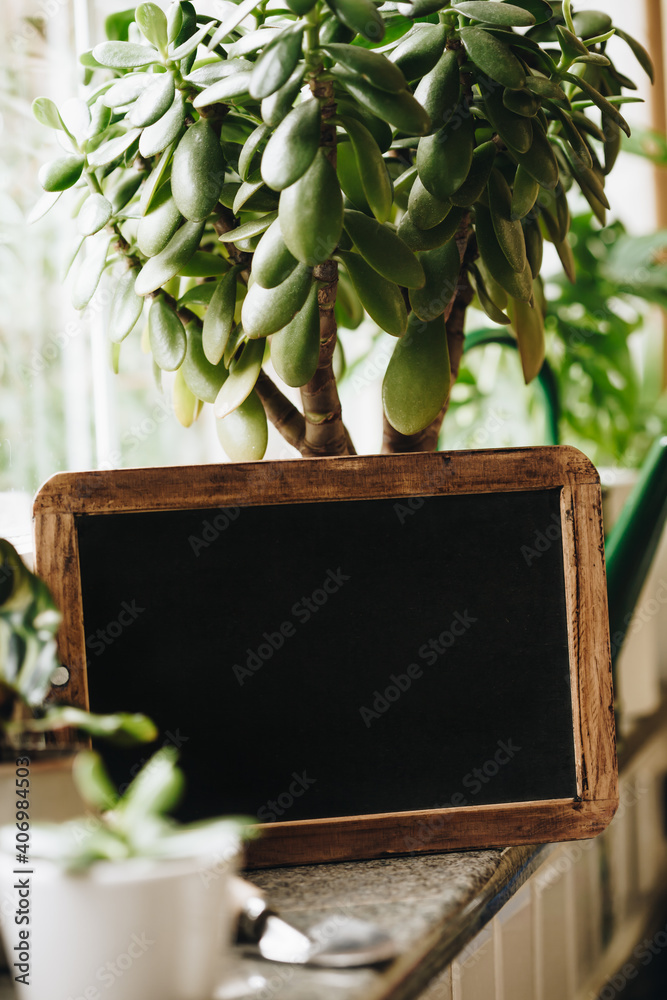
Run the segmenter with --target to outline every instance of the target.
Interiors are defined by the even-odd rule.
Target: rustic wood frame
[[[560,488],[577,789],[575,798],[258,824],[263,836],[249,845],[248,864],[255,867],[375,857],[414,850],[433,851],[590,838],[605,829],[618,805],[617,768],[600,486],[597,471],[583,454],[569,446],[524,449],[354,457],[57,474],[44,485],[35,499],[36,569],[49,585],[64,616],[59,635],[60,657],[71,673],[67,685],[58,688],[58,696],[85,708],[88,704],[85,643],[76,522],[78,515],[170,510],[352,499],[400,498]]]

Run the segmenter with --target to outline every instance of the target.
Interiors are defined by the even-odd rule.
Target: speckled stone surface
[[[221,985],[213,997],[200,1000],[394,1000],[409,1000],[423,996],[431,979],[439,974],[543,861],[550,848],[507,848],[500,850],[464,852],[255,871],[247,875],[264,890],[272,907],[302,931],[321,921],[350,916],[373,921],[393,935],[397,945],[398,957],[380,967],[342,970],[330,970],[263,961],[238,945],[221,978]],[[0,979],[0,1000],[14,997],[8,978]]]

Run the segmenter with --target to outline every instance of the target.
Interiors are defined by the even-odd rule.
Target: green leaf
[[[102,96],[101,100],[108,108],[113,109],[131,104],[138,99],[141,94],[159,78],[151,73],[129,73],[114,82]]]
[[[416,177],[410,191],[408,203],[408,210],[411,221],[420,229],[430,229],[442,222],[450,212],[452,207],[451,201],[441,201],[430,194],[420,181],[419,177]]]
[[[37,201],[29,213],[26,220],[27,225],[31,225],[43,218],[56,203],[60,198],[63,192],[45,192]]]
[[[513,0],[515,6],[531,13],[535,19],[535,23],[539,25],[551,20],[554,16],[554,11],[549,3],[544,0]]]
[[[64,126],[59,112],[54,102],[48,98],[41,97],[34,100],[32,106],[32,111],[34,116],[39,123],[47,127],[58,130],[64,130]]]
[[[364,125],[352,118],[341,118],[341,123],[350,137],[356,160],[360,178],[367,201],[375,217],[381,222],[387,221],[391,212],[393,197],[391,182],[382,154],[374,138]]]
[[[489,210],[498,243],[513,270],[521,274],[525,271],[527,263],[523,231],[520,221],[512,219],[512,194],[508,184],[501,172],[495,168],[489,177],[488,190]]]
[[[259,57],[252,72],[248,89],[251,96],[259,100],[269,97],[277,91],[286,83],[296,67],[302,48],[302,36],[306,26],[304,21],[286,29],[266,45]]]
[[[80,156],[69,155],[56,158],[40,167],[39,176],[40,184],[46,192],[60,192],[69,188],[76,184],[80,177],[83,169],[84,159]]]
[[[129,117],[130,124],[136,127],[150,126],[159,120],[172,106],[175,94],[174,78],[170,72],[157,75],[154,82],[142,92],[130,112]]]
[[[184,20],[182,7],[179,0],[175,0],[170,6],[167,12],[167,34],[168,44],[174,43],[178,36],[182,28]]]
[[[218,103],[233,103],[239,99],[244,99],[249,92],[251,73],[243,71],[223,78],[214,83],[199,94],[193,101],[193,105],[197,110]]]
[[[450,211],[442,222],[426,230],[422,230],[415,226],[409,215],[405,213],[398,228],[398,235],[413,252],[434,249],[442,245],[452,239],[456,233],[464,213],[464,208],[455,208]]]
[[[655,72],[652,60],[649,54],[643,46],[634,38],[621,29],[616,28],[616,34],[626,42],[642,67],[649,77],[651,83],[655,83]]]
[[[199,45],[204,39],[210,28],[210,24],[207,23],[196,31],[169,53],[169,60],[173,62],[177,62],[194,53]]]
[[[271,212],[261,218],[251,220],[232,230],[219,236],[218,239],[222,242],[236,242],[240,240],[245,240],[265,232],[277,217],[277,212]]]
[[[468,27],[461,29],[460,33],[464,46],[471,60],[484,73],[504,86],[515,91],[521,89],[525,86],[526,78],[522,65],[508,45],[481,27]],[[484,0],[486,4],[493,0]]]
[[[92,51],[94,59],[101,65],[109,68],[122,70],[146,66],[159,61],[159,54],[154,48],[129,42],[117,41],[108,41],[95,46]]]
[[[203,251],[196,251],[188,261],[180,269],[179,274],[184,277],[214,277],[226,272],[228,268],[228,263],[225,258],[217,254]]]
[[[510,299],[508,310],[513,329],[517,337],[524,376],[526,384],[538,375],[542,367],[545,356],[544,323],[541,311],[538,306],[532,307],[526,302],[516,299]]]
[[[462,0],[453,5],[455,10],[467,17],[490,24],[512,27],[527,27],[535,24],[536,20],[533,14],[521,7],[508,3],[495,0]]]
[[[106,263],[106,259],[111,237],[108,233],[102,232],[88,239],[87,252],[84,258],[80,259],[72,292],[72,303],[75,309],[81,310],[87,306],[95,293]]]
[[[510,295],[515,298],[520,298],[525,301],[530,301],[533,294],[531,270],[527,262],[524,272],[518,273],[511,267],[497,239],[490,212],[486,207],[479,203],[475,207],[476,225],[475,229],[480,253],[483,263],[497,283]]]
[[[208,45],[209,51],[215,49],[217,45],[239,26],[258,5],[261,0],[243,0],[233,12],[230,11],[228,15],[222,19],[219,27],[215,32]]]
[[[400,238],[392,230],[360,212],[347,210],[344,216],[345,229],[361,254],[368,263],[385,278],[409,288],[418,288],[423,286],[425,278],[421,265],[415,255]]]
[[[186,327],[187,341],[187,352],[180,369],[187,386],[197,399],[210,403],[214,403],[222,386],[228,378],[228,372],[223,362],[213,365],[207,358],[204,352],[202,331],[198,323],[193,321],[188,323]]]
[[[273,335],[271,343],[271,361],[279,377],[289,386],[298,387],[305,385],[314,375],[318,365],[320,350],[320,315],[317,283],[313,282],[304,305],[289,323]]]
[[[185,99],[181,92],[177,91],[170,109],[155,123],[142,131],[139,143],[139,152],[142,157],[149,158],[163,151],[178,138],[185,123]]]
[[[407,311],[404,299],[399,287],[376,272],[359,254],[339,250],[338,255],[344,264],[353,286],[364,308],[375,323],[389,334],[399,337],[404,334],[407,326]]]
[[[221,420],[231,413],[244,402],[253,390],[259,376],[267,343],[264,339],[248,340],[245,345],[239,358],[235,363],[227,379],[221,388],[214,406],[214,412],[217,419]]]
[[[312,279],[312,270],[303,264],[298,264],[290,274],[279,285],[266,289],[256,281],[250,287],[243,303],[241,318],[244,331],[249,338],[254,339],[263,338],[285,327],[303,306],[310,290]]]
[[[173,384],[173,393],[172,397],[173,401],[174,413],[180,424],[186,428],[191,426],[197,418],[201,410],[201,403],[186,385],[181,368],[176,373]]]
[[[396,344],[383,381],[383,408],[389,423],[401,434],[410,435],[421,431],[435,419],[446,402],[450,390],[451,374],[446,330],[442,315],[425,324],[414,312],[409,316],[407,332]]]
[[[375,87],[388,92],[398,92],[406,88],[406,80],[400,69],[383,54],[354,45],[329,43],[321,46],[323,51],[337,63],[346,67]]]
[[[456,50],[446,50],[436,65],[420,82],[415,91],[415,97],[424,108],[430,119],[433,127],[437,128],[447,123],[458,106],[460,95],[460,73]]]
[[[141,129],[129,129],[126,133],[111,139],[99,146],[92,152],[88,153],[88,164],[94,168],[106,165],[121,157],[129,148],[141,134]]]
[[[204,228],[204,222],[194,222],[186,221],[173,235],[163,250],[146,262],[140,272],[136,280],[135,287],[137,294],[142,296],[156,290],[180,272],[190,259],[198,248]]]
[[[512,321],[503,313],[501,308],[493,301],[484,281],[482,274],[476,266],[472,265],[470,269],[470,274],[481,308],[493,322],[503,325],[507,325]]]
[[[150,347],[155,361],[162,371],[175,371],[180,367],[185,357],[187,348],[187,340],[185,330],[179,317],[161,295],[153,300],[149,311],[148,324]]]
[[[630,136],[630,128],[628,124],[615,106],[608,101],[584,78],[570,73],[564,73],[564,78],[575,85],[592,100],[595,105],[603,112],[603,114],[614,122],[624,131],[626,135]]]
[[[215,290],[209,304],[203,321],[202,346],[206,359],[213,365],[217,365],[223,357],[233,327],[237,292],[237,279],[241,267],[234,267],[215,284]]]
[[[339,21],[356,33],[371,42],[379,42],[384,38],[385,30],[383,18],[371,0],[327,0],[328,5],[333,11]]]
[[[238,160],[238,172],[242,181],[246,181],[252,168],[255,154],[261,145],[271,134],[270,128],[265,124],[260,124],[245,141]]]
[[[119,796],[99,754],[91,750],[82,750],[75,756],[72,767],[72,777],[77,790],[86,804],[97,812],[105,812],[111,809],[117,804]]]
[[[144,216],[151,211],[156,202],[161,203],[167,195],[163,191],[168,186],[162,184],[177,144],[173,142],[163,153],[143,185],[138,208],[140,214]],[[172,194],[169,188],[168,195]]]
[[[360,103],[380,118],[384,119],[397,128],[412,135],[426,133],[431,125],[428,114],[410,92],[406,90],[396,93],[389,93],[372,86],[361,77],[353,77],[346,75],[341,77],[341,81],[348,92]]]
[[[536,201],[540,191],[540,185],[528,172],[523,166],[519,165],[516,172],[514,181],[512,199],[511,217],[514,219],[522,219],[531,211]]]
[[[527,76],[525,85],[526,89],[539,96],[561,101],[566,101],[567,99],[565,92],[557,81],[535,76]]]
[[[456,294],[461,268],[460,256],[456,241],[453,240],[439,248],[421,253],[419,259],[426,277],[425,285],[420,289],[410,289],[410,301],[412,309],[419,318],[425,321],[434,320],[446,310]]]
[[[261,173],[264,182],[275,191],[281,191],[297,181],[310,167],[317,153],[320,137],[320,106],[318,100],[310,99],[304,101],[291,110],[279,125],[269,140],[262,156]]]
[[[525,154],[531,147],[533,140],[533,124],[530,119],[515,113],[505,105],[503,91],[491,81],[485,81],[480,87],[484,100],[485,115],[494,129],[504,141],[515,150]],[[505,93],[513,93],[512,90]]]
[[[347,118],[353,118],[361,123],[373,136],[382,152],[386,152],[392,145],[393,137],[391,128],[387,122],[379,118],[346,96],[337,96],[337,113]]]
[[[531,118],[535,116],[540,109],[541,105],[539,98],[528,90],[514,91],[505,89],[503,93],[503,105],[510,111],[520,116]]]
[[[537,118],[533,123],[533,141],[530,149],[523,153],[516,150],[511,150],[521,166],[542,186],[549,189],[554,189],[559,179],[559,166],[552,149],[551,144]]]
[[[166,52],[167,44],[167,18],[161,9],[154,3],[146,2],[141,4],[136,8],[135,19],[145,37],[162,52]]]
[[[585,10],[574,14],[573,21],[575,32],[580,38],[587,39],[604,34],[610,30],[613,25],[611,17],[607,14],[600,11],[592,10]]]
[[[184,776],[176,766],[177,754],[173,747],[165,746],[155,753],[134,779],[117,805],[115,812],[124,829],[132,829],[142,820],[148,817],[167,814],[179,803],[184,790]]]
[[[253,390],[240,405],[223,419],[216,421],[218,438],[230,461],[260,461],[264,456],[268,442],[268,425],[265,411],[257,392]]]
[[[143,311],[144,299],[135,292],[135,283],[137,275],[137,268],[131,268],[126,270],[116,284],[110,308],[108,326],[110,341],[115,344],[121,343],[135,327]]]
[[[324,151],[320,149],[306,172],[293,184],[282,192],[279,205],[279,218],[283,239],[287,248],[294,257],[311,266],[324,262],[331,254],[337,245],[341,235],[343,218],[343,200],[336,172]]]
[[[173,159],[171,177],[171,188],[174,199],[182,215],[193,223],[205,220],[217,204],[224,180],[225,164],[218,136],[208,119],[202,118],[190,126],[176,148]]]
[[[274,127],[278,125],[289,112],[302,86],[305,70],[305,64],[299,64],[286,83],[277,91],[269,97],[262,100],[261,105],[261,117],[266,124]]]
[[[461,116],[456,114],[445,126],[433,135],[426,136],[420,139],[416,159],[420,180],[432,195],[442,201],[447,201],[454,192],[460,188],[468,176],[472,163],[474,143],[474,122],[470,115]]]
[[[283,238],[279,220],[275,220],[269,227],[262,237],[253,255],[252,264],[252,274],[255,281],[265,288],[273,288],[280,284],[293,272],[297,265],[297,260],[289,251],[285,245]]]
[[[490,139],[476,148],[473,152],[472,162],[468,176],[465,181],[450,197],[452,204],[461,207],[468,207],[474,204],[482,195],[486,186],[495,162],[498,150],[496,144]]]
[[[109,201],[101,194],[93,193],[86,200],[79,211],[77,219],[77,230],[84,236],[90,236],[102,229],[110,219],[112,212],[112,207]]]
[[[411,30],[404,36],[400,43],[391,53],[390,58],[401,70],[408,81],[420,80],[428,74],[435,66],[444,53],[447,35],[445,25],[415,24]]]

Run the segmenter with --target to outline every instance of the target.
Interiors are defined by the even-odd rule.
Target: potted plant
[[[188,426],[208,402],[214,406],[220,439],[231,459],[263,457],[269,419],[303,456],[353,454],[352,439],[343,422],[337,386],[337,325],[353,327],[366,315],[397,340],[383,384],[385,452],[434,449],[461,358],[466,310],[474,298],[495,323],[508,326],[517,340],[526,382],[539,372],[544,356],[543,240],[554,243],[568,278],[574,281],[568,196],[580,190],[601,222],[609,205],[603,188],[628,127],[620,109],[634,85],[615,68],[608,45],[614,34],[628,44],[649,76],[653,71],[646,51],[602,12],[572,9],[571,0],[420,0],[377,7],[371,0],[288,0],[287,8],[245,0],[219,18],[201,14],[186,0],[163,11],[151,2],[107,20],[109,39],[81,56],[88,96],[60,111],[45,97],[33,104],[37,119],[59,132],[68,152],[43,166],[44,209],[73,188],[79,233],[72,298],[83,309],[103,279],[115,288],[108,321],[113,363],[117,368],[122,342],[145,322],[156,373],[174,372],[172,391],[176,416]],[[301,390],[301,413],[264,368],[269,352],[278,379]]]
[[[88,810],[86,816],[58,824],[34,824],[25,840],[26,823],[18,822],[0,829],[0,884],[3,939],[17,996],[45,1000],[54,996],[138,1000],[155,995],[168,1000],[201,1000],[212,995],[231,936],[234,909],[230,893],[230,876],[236,866],[245,822],[229,818],[181,827],[165,817],[179,799],[184,785],[174,748],[163,747],[147,762],[121,797],[117,794],[97,753],[83,750],[74,761],[74,778]],[[24,801],[27,768],[17,767],[17,808]]]

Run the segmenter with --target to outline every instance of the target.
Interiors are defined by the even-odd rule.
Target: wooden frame
[[[76,522],[79,515],[286,503],[385,498],[560,489],[577,788],[575,798],[261,824],[263,837],[249,846],[249,864],[258,866],[340,860],[405,852],[405,842],[418,842],[424,821],[430,818],[433,835],[420,848],[425,851],[483,847],[590,838],[606,828],[618,804],[617,769],[599,476],[590,461],[574,448],[561,447],[486,451],[333,458],[292,461],[141,469],[56,475],[46,483],[35,499],[36,569],[51,588],[64,617],[59,637],[60,657],[71,673],[68,685],[58,688],[58,695],[86,708],[88,704],[85,645]]]

